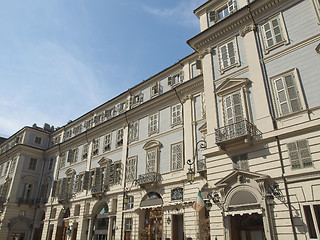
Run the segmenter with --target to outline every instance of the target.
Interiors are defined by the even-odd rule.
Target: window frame
[[[237,1],[235,0],[227,0],[220,5],[214,8],[210,9],[207,13],[207,17],[208,27],[210,27],[214,25],[216,23],[227,17],[236,11],[237,11]],[[221,18],[220,18],[219,14],[223,9],[227,9],[229,13]],[[232,2],[232,4],[229,3]]]
[[[291,170],[295,170],[311,168],[315,165],[313,165],[312,155],[308,139],[300,139],[292,142],[288,142],[286,145],[288,153],[288,157],[290,162]],[[306,159],[306,157],[303,157],[301,153],[303,150],[308,151],[309,159],[309,161],[307,162],[303,160]],[[306,148],[301,149],[300,147],[299,149],[299,143],[304,141],[305,142]],[[288,145],[292,145],[295,144],[296,150],[296,151],[293,151],[289,149],[292,148]],[[294,155],[298,157],[298,159],[292,159],[293,154]],[[299,168],[297,164],[293,164],[294,160],[295,161],[299,163]],[[307,154],[305,153],[305,151],[303,155]]]
[[[171,115],[171,127],[175,127],[174,126],[182,124],[183,120],[182,122],[182,111],[183,105],[179,103],[178,104],[172,105],[170,109]],[[177,120],[174,122],[174,119],[178,119],[179,117],[180,119],[179,121]],[[181,107],[179,108],[181,109],[177,110],[177,106]],[[177,113],[178,111],[179,115]],[[175,117],[174,115],[175,113]]]
[[[301,85],[301,81],[299,77],[298,70],[294,68],[276,75],[272,77],[270,77],[269,82],[270,85],[272,90],[272,94],[273,105],[275,109],[276,117],[277,118],[281,118],[293,115],[298,113],[306,109],[306,105]],[[299,101],[300,109],[296,111],[293,111],[291,106],[290,105],[289,113],[285,114],[281,114],[281,108],[279,100],[278,92],[275,87],[275,80],[277,80],[281,78],[283,79],[290,74],[293,78],[294,86],[297,93],[298,101]],[[286,97],[289,95],[288,92],[287,86],[285,86],[286,96]],[[287,98],[288,105],[289,105],[289,101]]]
[[[286,45],[290,43],[283,16],[282,12],[275,14],[259,24],[259,27],[260,37],[262,41],[263,49],[265,54],[267,54],[271,51],[281,46]],[[267,44],[266,40],[267,41],[264,28],[264,25],[268,23],[271,25],[271,22],[276,19],[278,19],[279,22],[278,23],[281,31],[282,41],[273,44],[272,46],[268,47]],[[272,33],[272,37],[273,41],[275,40],[274,29],[273,27],[271,33]]]
[[[82,161],[88,159],[89,146],[88,142],[87,144],[84,144],[82,149],[82,153],[81,158],[82,156]]]
[[[138,156],[131,156],[133,157],[129,157],[126,162],[126,174],[125,178],[126,182],[128,182],[136,180],[137,176],[137,168]],[[131,160],[131,163],[134,161],[134,164],[130,164],[129,164]],[[130,171],[132,172],[129,172]]]
[[[171,171],[178,171],[183,170],[184,166],[183,161],[183,146],[182,142],[178,142],[178,143],[171,144],[170,151],[170,164],[171,162],[170,167]],[[181,157],[180,162],[181,166],[182,167],[178,168],[178,159],[176,160],[176,164],[177,166],[175,167],[173,167],[174,159],[175,155],[179,154],[178,153],[174,153],[174,148],[180,146],[180,153]],[[177,159],[177,156],[176,157]]]
[[[235,67],[239,67],[241,65],[240,62],[239,49],[236,36],[230,38],[217,46],[219,63],[219,69],[221,74],[222,74],[231,69]],[[232,43],[234,52],[234,63],[231,63],[230,58],[230,53],[228,47],[228,46],[231,42]],[[228,65],[226,66],[224,66],[223,56],[221,48],[226,47],[227,51],[227,59]]]
[[[42,143],[42,137],[36,136],[35,135],[34,143],[38,145],[41,145]]]
[[[184,78],[184,70],[182,69],[174,73],[168,77],[168,86],[172,86],[170,87],[173,88],[176,86],[181,84],[182,82],[183,84]]]
[[[91,155],[93,156],[97,156],[99,155],[100,143],[100,137],[93,139],[92,142],[92,151]]]
[[[37,167],[37,165],[38,159],[34,158],[31,157],[29,161],[28,167],[28,171],[29,170],[35,171]]]
[[[200,65],[201,64],[201,60],[198,60],[190,64],[191,76],[193,78],[197,77],[197,76],[201,75],[201,67],[199,70],[197,61],[200,61]]]
[[[304,222],[308,230],[308,238],[311,239],[319,239],[320,237],[320,218],[318,221],[317,216],[315,210],[315,206],[318,206],[320,209],[320,202],[310,202],[312,203],[308,203],[302,204],[302,209],[304,209],[300,212],[302,212]],[[314,237],[312,236],[311,238],[310,233],[310,229],[308,229],[312,226],[309,226],[309,220],[311,220],[313,225],[316,236]],[[308,219],[305,211],[305,207],[309,207],[310,211],[310,215],[311,219]]]
[[[130,143],[134,141],[137,141],[139,138],[139,120],[136,121],[132,122],[131,122],[128,127],[129,132],[128,136],[129,142]],[[132,132],[133,130],[134,128],[134,133]]]
[[[103,153],[104,152],[111,151],[112,136],[112,132],[110,132],[106,134],[103,139],[104,139]]]
[[[150,86],[150,97],[152,98],[156,96],[160,95],[160,83],[158,82],[156,82]],[[153,90],[155,89],[156,91]]]
[[[148,130],[149,136],[153,134],[159,133],[160,113],[158,112],[154,113],[150,115],[149,114],[148,123]],[[155,120],[150,118],[154,118],[154,116],[157,116],[157,122],[158,123],[154,124],[151,122]],[[157,127],[154,127],[155,126]]]
[[[118,130],[117,128],[116,135],[116,147],[118,148],[123,146],[123,140],[124,132],[124,128],[119,128]]]

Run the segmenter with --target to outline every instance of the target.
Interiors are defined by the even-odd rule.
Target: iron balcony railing
[[[206,159],[199,159],[197,162],[197,170],[198,172],[205,171],[207,168],[206,163]]]
[[[148,173],[140,175],[139,174],[137,181],[136,181],[138,185],[143,185],[147,184],[160,183],[161,179],[161,174],[157,172],[150,172],[152,173]]]
[[[58,197],[58,202],[61,203],[69,202],[70,198],[71,200],[71,195],[69,194],[59,194]]]
[[[96,185],[98,186],[93,186],[91,189],[91,194],[98,194],[106,192],[108,189],[108,187],[103,185]]]
[[[257,129],[255,125],[251,123],[246,120],[244,120],[225,126],[221,127],[215,130],[216,144],[220,145],[231,140],[235,140],[239,138],[246,137],[252,137],[256,135],[257,135]]]

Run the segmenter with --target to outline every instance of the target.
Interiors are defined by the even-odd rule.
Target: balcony
[[[197,172],[202,172],[207,170],[206,163],[206,159],[199,159],[197,162]]]
[[[59,194],[58,197],[58,202],[62,204],[69,202],[70,198],[71,200],[71,195],[69,194]]]
[[[136,181],[138,185],[142,186],[150,184],[150,185],[155,184],[159,184],[161,180],[161,174],[157,172],[150,172],[152,173],[148,173],[140,175],[139,174],[137,181]]]
[[[251,139],[258,134],[258,131],[255,125],[251,123],[246,120],[242,120],[244,121],[237,122],[220,128],[215,130],[216,142],[217,146],[224,147],[229,144],[242,141],[247,141]]]
[[[107,190],[108,192],[108,187],[103,185],[96,185],[98,186],[93,186],[91,189],[91,194],[94,195],[101,195],[105,193]]]

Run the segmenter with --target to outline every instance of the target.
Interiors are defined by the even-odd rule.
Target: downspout
[[[264,81],[265,90],[268,102],[269,112],[271,116],[274,130],[277,130],[278,128],[275,118],[275,111],[274,107],[272,103],[271,92],[268,80],[268,77],[265,64],[263,58],[263,51],[258,31],[258,26],[255,22],[253,15],[250,9],[250,2],[247,6],[249,12],[253,23],[254,25],[254,33],[256,41],[259,57],[260,64]],[[276,136],[277,147],[280,160],[282,174],[282,178],[284,185],[289,211],[290,218],[292,230],[294,235],[294,239],[297,240],[297,235],[296,230],[294,226],[294,222],[293,217],[291,204],[288,187],[286,179],[284,175],[285,172],[280,143],[278,136]]]

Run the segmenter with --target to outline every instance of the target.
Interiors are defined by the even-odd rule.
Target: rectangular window
[[[134,196],[127,196],[129,197],[129,201],[126,205],[125,208],[126,210],[133,209],[134,205]]]
[[[244,154],[242,154],[234,156],[231,158],[233,163],[233,169],[236,170],[249,171],[248,154],[246,153]]]
[[[32,184],[25,183],[22,195],[23,200],[27,200],[30,199],[31,196]]]
[[[242,121],[244,117],[243,114],[242,101],[240,92],[236,92],[236,93],[231,94],[223,98],[223,100],[224,106],[223,104],[224,110],[224,114],[225,124],[228,125],[238,122]]]
[[[303,109],[300,98],[299,89],[297,84],[298,80],[296,77],[295,71],[291,71],[276,77],[272,79],[272,84],[276,106],[275,105],[277,112],[278,116],[283,116],[299,111]]]
[[[208,13],[208,19],[209,27],[211,26],[218,21],[226,17],[237,10],[237,7],[236,0],[228,0],[226,4],[214,10],[210,10]]]
[[[287,144],[288,153],[291,164],[292,169],[299,169],[307,167],[312,167],[313,165],[310,151],[308,141],[305,139],[301,140],[300,140],[293,142]]]
[[[92,156],[95,156],[99,154],[99,150],[100,140],[99,138],[95,139],[93,141],[92,153]]]
[[[195,63],[191,65],[191,68],[192,78],[194,78],[200,75],[201,71],[200,73],[201,65],[201,60],[196,60],[200,62],[199,63]]]
[[[239,65],[239,61],[237,47],[236,40],[234,39],[221,46],[218,46],[218,51],[220,62],[220,70],[222,73],[227,70],[234,67]]]
[[[132,142],[138,140],[139,127],[139,123],[137,120],[136,122],[130,123],[129,126],[129,142]]]
[[[122,167],[121,163],[114,163],[114,184],[119,184],[121,183],[122,175]]]
[[[49,169],[49,171],[53,169],[54,159],[55,158],[51,158],[49,161],[48,171]]]
[[[173,75],[168,77],[168,85],[170,86],[174,86],[181,83],[182,81],[183,83],[184,77],[184,73],[182,69],[179,73]]]
[[[270,51],[270,50],[275,48],[286,43],[288,43],[288,38],[285,31],[283,27],[283,21],[282,16],[280,13],[278,16],[274,17],[261,25],[261,31],[263,42],[264,47],[266,52]]]
[[[181,104],[177,104],[171,107],[171,125],[174,126],[181,123],[182,121],[182,117]]]
[[[68,152],[67,162],[69,162],[71,164],[76,163],[78,159],[78,148],[70,150]]]
[[[138,157],[136,156],[134,157],[128,158],[126,164],[126,181],[134,181],[136,178],[136,173],[137,161]]]
[[[111,133],[110,133],[106,134],[106,135],[104,139],[104,152],[112,150],[111,149]]]
[[[37,137],[36,135],[35,140],[34,142],[39,145],[41,145],[42,141],[42,138],[41,137]]]
[[[137,105],[143,102],[143,93],[138,93],[140,94],[135,95],[130,98],[130,105],[132,106]]]
[[[150,87],[151,95],[150,93],[151,97],[152,97],[156,96],[160,94],[160,85],[157,81],[155,84]]]
[[[87,159],[88,155],[88,152],[89,144],[85,144],[83,147],[82,154],[82,160],[83,160]]]
[[[159,131],[159,113],[155,113],[155,114],[149,116],[149,135],[156,133],[160,132]]]
[[[307,228],[308,228],[308,232],[310,239],[318,239],[320,238],[319,234],[320,230],[320,205],[318,204],[311,204],[309,205],[305,205],[303,206],[304,214],[306,222]]]
[[[117,141],[116,146],[119,147],[123,145],[123,129],[118,129],[117,132]]]
[[[125,231],[132,231],[132,221],[133,223],[132,218],[126,218],[125,221]]]
[[[179,144],[175,144],[171,145],[171,170],[173,171],[182,169],[183,166],[182,161],[182,143],[177,143]]]
[[[157,172],[157,150],[155,149],[156,150],[151,150],[147,152],[147,160],[146,169],[146,173],[150,173]]]
[[[37,165],[37,159],[34,158],[30,158],[28,169],[31,170],[35,170]]]

